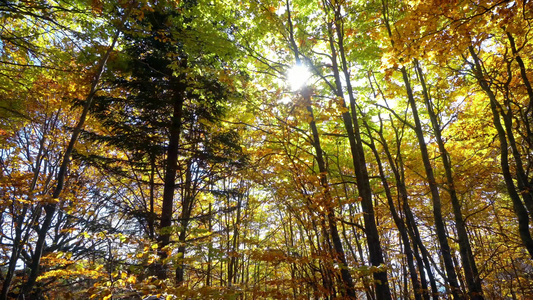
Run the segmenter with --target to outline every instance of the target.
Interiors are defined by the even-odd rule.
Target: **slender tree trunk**
[[[452,258],[451,250],[448,243],[444,222],[442,214],[441,201],[432,166],[430,161],[426,143],[425,144],[424,136],[415,101],[410,84],[407,72],[404,66],[401,70],[408,95],[408,99],[412,112],[415,125],[415,129],[426,174],[428,183],[430,189],[433,207],[433,215],[435,222],[435,226],[443,260],[447,275],[447,280],[450,285],[451,291],[455,299],[462,299],[465,297],[461,294]]]
[[[148,228],[148,234],[150,238],[150,239],[154,239],[155,235],[155,225],[154,225],[156,217],[154,209],[155,189],[155,156],[150,157],[150,176],[149,180],[150,190],[149,201],[150,201],[149,205]]]
[[[403,220],[399,215],[395,207],[390,187],[386,177],[380,157],[371,134],[369,126],[365,122],[370,140],[370,147],[375,157],[383,187],[385,192],[390,211],[396,226],[398,229],[406,258],[414,294],[416,300],[420,300],[423,298],[429,300],[429,295],[427,291],[423,291],[419,282],[414,262],[413,252],[410,243],[406,226]]]
[[[344,296],[354,300],[355,296],[355,292],[353,280],[349,271],[348,268],[340,236],[338,232],[337,223],[334,211],[330,189],[326,174],[327,174],[326,164],[324,160],[322,149],[320,143],[319,136],[315,121],[311,104],[311,89],[305,86],[302,94],[306,102],[307,109],[311,117],[310,127],[311,127],[313,138],[313,146],[315,150],[317,163],[319,168],[320,175],[319,175],[321,184],[324,190],[324,200],[326,208],[326,214],[329,232],[333,243],[334,259],[339,265],[342,282],[342,289]],[[289,3],[287,0],[287,5],[290,39],[297,64],[300,64],[299,52],[294,39],[292,21],[290,11]]]
[[[508,146],[506,134],[500,120],[500,115],[497,109],[497,100],[495,94],[491,89],[488,82],[484,77],[480,61],[473,47],[469,46],[469,51],[474,60],[474,73],[479,85],[485,92],[489,98],[491,108],[493,115],[493,122],[497,130],[499,139],[501,152],[500,157],[500,161],[504,178],[509,196],[513,204],[514,211],[517,216],[519,225],[519,233],[523,243],[532,258],[533,258],[533,240],[529,228],[529,217],[528,212],[521,199],[514,184],[510,169],[508,158]]]
[[[7,272],[5,276],[0,297],[1,300],[7,300],[8,295],[12,282],[15,273],[16,265],[22,251],[24,243],[26,242],[29,237],[31,226],[26,226],[26,229],[23,229],[24,220],[29,209],[29,204],[24,204],[21,212],[16,219],[15,226],[15,238],[13,241],[13,246],[11,250],[11,254],[8,265]],[[44,147],[49,126],[44,122],[42,130],[42,136],[39,143],[39,148],[37,156],[35,160],[34,174],[28,192],[31,201],[33,201],[33,194],[40,172],[43,159],[43,152],[45,151]],[[36,220],[30,220],[30,225]],[[23,231],[26,231],[25,235],[23,239]],[[36,212],[34,216],[38,216]]]
[[[423,95],[435,136],[436,141],[438,145],[446,175],[447,183],[447,190],[450,195],[452,205],[455,219],[455,226],[457,233],[459,247],[462,265],[465,274],[465,278],[468,286],[468,292],[470,299],[475,299],[480,300],[484,299],[481,285],[481,281],[472,251],[471,246],[466,227],[466,224],[462,214],[460,202],[458,198],[454,183],[452,171],[452,165],[441,134],[441,128],[433,107],[429,93],[427,89],[424,75],[418,61],[416,59],[414,63],[422,88]]]
[[[100,59],[95,75],[91,83],[90,91],[85,100],[82,112],[78,121],[73,131],[68,145],[63,155],[62,160],[56,179],[56,186],[54,189],[49,203],[44,206],[45,218],[40,228],[37,232],[38,236],[31,263],[29,264],[30,274],[27,281],[24,285],[18,298],[22,300],[29,297],[39,275],[40,271],[40,264],[46,244],[46,236],[53,220],[54,215],[57,209],[56,201],[59,197],[63,189],[68,167],[69,167],[72,153],[75,145],[82,130],[95,95],[105,66],[118,40],[121,30],[122,29],[118,29],[114,36],[111,44],[104,55]],[[121,27],[125,23],[134,5],[130,4],[123,16],[121,20]]]
[[[184,84],[181,82],[182,78],[176,78],[174,85],[174,96],[173,111],[171,119],[171,124],[169,130],[169,142],[167,148],[165,172],[162,204],[161,219],[159,229],[159,245],[158,252],[160,259],[157,268],[158,268],[156,276],[160,279],[167,279],[167,270],[165,266],[165,261],[168,256],[168,251],[167,247],[170,241],[174,201],[175,187],[175,183],[178,166],[179,141],[181,132],[182,120],[182,115],[184,99]],[[186,67],[187,63],[185,59],[181,66]]]
[[[424,270],[425,265],[432,290],[432,297],[434,300],[438,300],[438,290],[429,260],[430,255],[423,244],[416,222],[408,201],[408,193],[405,185],[404,176],[403,162],[400,149],[401,145],[401,139],[399,138],[398,129],[393,125],[396,136],[396,140],[398,157],[398,166],[393,158],[385,138],[380,130],[378,133],[384,150],[394,175],[402,208],[405,215],[407,231],[413,243],[415,254],[417,258],[418,265],[423,285],[423,288],[425,286],[423,278]],[[418,255],[418,249],[420,249],[421,255]]]
[[[231,244],[230,255],[228,270],[228,285],[236,284],[238,275],[238,266],[237,253],[238,249],[239,229],[240,224],[241,214],[242,194],[241,196],[239,193],[237,203],[237,210],[236,217],[233,222],[233,232]]]
[[[8,295],[12,282],[15,272],[16,265],[23,247],[22,240],[22,227],[23,221],[28,209],[25,205],[21,213],[18,217],[16,222],[15,233],[15,238],[13,241],[13,246],[11,250],[12,251],[8,265],[8,269],[4,279],[0,299],[7,300]]]
[[[195,197],[194,193],[194,184],[192,179],[193,173],[193,163],[191,158],[187,163],[187,167],[185,171],[185,178],[184,189],[182,195],[182,204],[181,202],[182,210],[180,216],[179,225],[180,223],[178,238],[178,249],[175,276],[177,286],[181,285],[184,281],[184,262],[186,251],[186,239],[188,227],[189,224]]]
[[[527,138],[525,139],[529,149],[533,149],[533,133],[532,129],[533,123],[533,88],[531,87],[531,83],[527,75],[527,70],[524,62],[519,54],[518,50],[516,47],[515,40],[510,32],[506,32],[508,38],[511,46],[512,53],[519,66],[522,80],[526,88],[529,100],[527,107],[523,113],[521,109],[522,120],[523,124],[522,124],[525,128]],[[531,195],[533,192],[533,179],[528,181],[526,176],[525,178],[524,183],[526,187],[523,191],[524,193],[528,193]],[[533,209],[530,204],[526,203],[528,209],[530,214],[530,218],[533,218]],[[511,76],[510,65],[508,72]],[[510,75],[509,77],[509,82],[511,79]]]
[[[349,272],[341,240],[336,222],[335,213],[333,209],[333,201],[328,181],[326,176],[327,171],[320,143],[319,136],[310,102],[310,90],[304,90],[303,92],[306,103],[308,103],[307,109],[311,116],[310,126],[313,134],[313,147],[315,148],[317,164],[318,164],[320,175],[319,175],[321,184],[324,190],[324,206],[326,206],[326,215],[328,223],[329,232],[333,245],[334,260],[339,264],[343,286],[342,290],[344,295],[351,299],[355,299],[355,291],[352,277]]]
[[[209,286],[208,287],[212,285],[212,278],[211,280],[212,274],[212,253],[213,245],[212,240],[213,239],[209,238],[208,249],[207,261],[206,282],[206,286]],[[212,217],[213,219],[212,212],[212,203],[209,203],[208,210],[208,232],[211,233],[213,229],[212,222]]]
[[[342,99],[342,104],[346,110],[342,116],[349,142],[357,185],[362,207],[365,227],[365,232],[369,249],[369,256],[371,265],[375,267],[384,267],[384,263],[383,254],[374,212],[374,205],[372,199],[372,192],[369,179],[361,136],[358,123],[357,112],[348,73],[347,64],[343,49],[343,43],[342,39],[335,42],[333,38],[334,31],[331,22],[328,23],[329,43],[331,53],[332,69],[334,73],[336,88],[335,92],[336,96]],[[373,272],[376,296],[378,300],[387,300],[391,299],[391,295],[386,271],[381,270]],[[343,65],[342,70],[345,76],[350,102],[351,114],[348,112],[344,97],[340,75],[340,69],[338,65],[336,44],[339,46],[339,52]],[[335,12],[336,18],[339,18],[340,11],[340,7],[336,7]],[[337,32],[338,38],[342,37],[342,33]]]
[[[527,70],[525,64],[522,59],[517,50],[514,38],[510,32],[505,32],[509,40],[512,52],[516,60],[519,65],[520,71],[521,76],[526,88],[528,95],[530,101],[525,115],[529,117],[529,114],[533,113],[533,89],[529,80],[527,76]],[[527,133],[532,133],[529,129]],[[529,127],[529,123],[527,126]]]
[[[429,157],[419,116],[406,68],[402,66],[401,71],[408,98],[408,101],[412,111],[415,124],[414,128],[419,144],[422,158],[432,198],[433,212],[438,241],[441,249],[441,253],[447,274],[446,279],[450,286],[454,299],[464,299],[464,297],[460,292],[459,286],[451,255],[451,251],[448,243],[445,228],[442,212],[440,196]],[[387,31],[393,47],[395,42],[392,39],[392,33],[389,22],[389,14],[387,0],[382,0],[382,14]]]
[[[442,213],[441,202],[439,193],[432,167],[429,157],[419,116],[406,68],[402,66],[401,71],[413,117],[415,125],[414,128],[418,141],[428,183],[430,189],[433,207],[433,214],[438,241],[441,249],[441,254],[447,274],[446,279],[450,286],[454,299],[464,299],[464,296],[461,294],[448,242]],[[382,14],[392,46],[394,47],[394,43],[392,39],[392,33],[389,22],[389,15],[388,6],[386,0],[382,0]]]

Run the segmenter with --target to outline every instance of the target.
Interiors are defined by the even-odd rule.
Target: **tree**
[[[0,4],[0,140],[0,224],[1,299],[172,298],[402,299],[531,298],[532,289],[532,152],[531,21],[533,9],[529,1],[333,1],[186,1],[123,2],[5,1]],[[288,88],[288,72],[295,64],[306,71],[307,84],[297,90]]]

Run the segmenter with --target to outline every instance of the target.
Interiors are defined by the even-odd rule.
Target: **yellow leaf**
[[[136,278],[135,276],[131,276],[127,278],[126,282],[131,284],[135,284],[136,282]]]

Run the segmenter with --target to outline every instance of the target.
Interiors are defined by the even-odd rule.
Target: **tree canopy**
[[[530,1],[498,1],[288,0],[218,1],[204,0],[20,1],[0,1],[0,241],[0,300],[9,299],[527,299],[533,298],[533,45],[531,38],[533,5]]]

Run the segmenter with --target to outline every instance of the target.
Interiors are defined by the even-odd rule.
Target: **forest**
[[[378,300],[401,299],[533,299],[533,40],[533,2],[525,0],[0,0],[0,300],[13,299],[166,299],[357,299]]]

